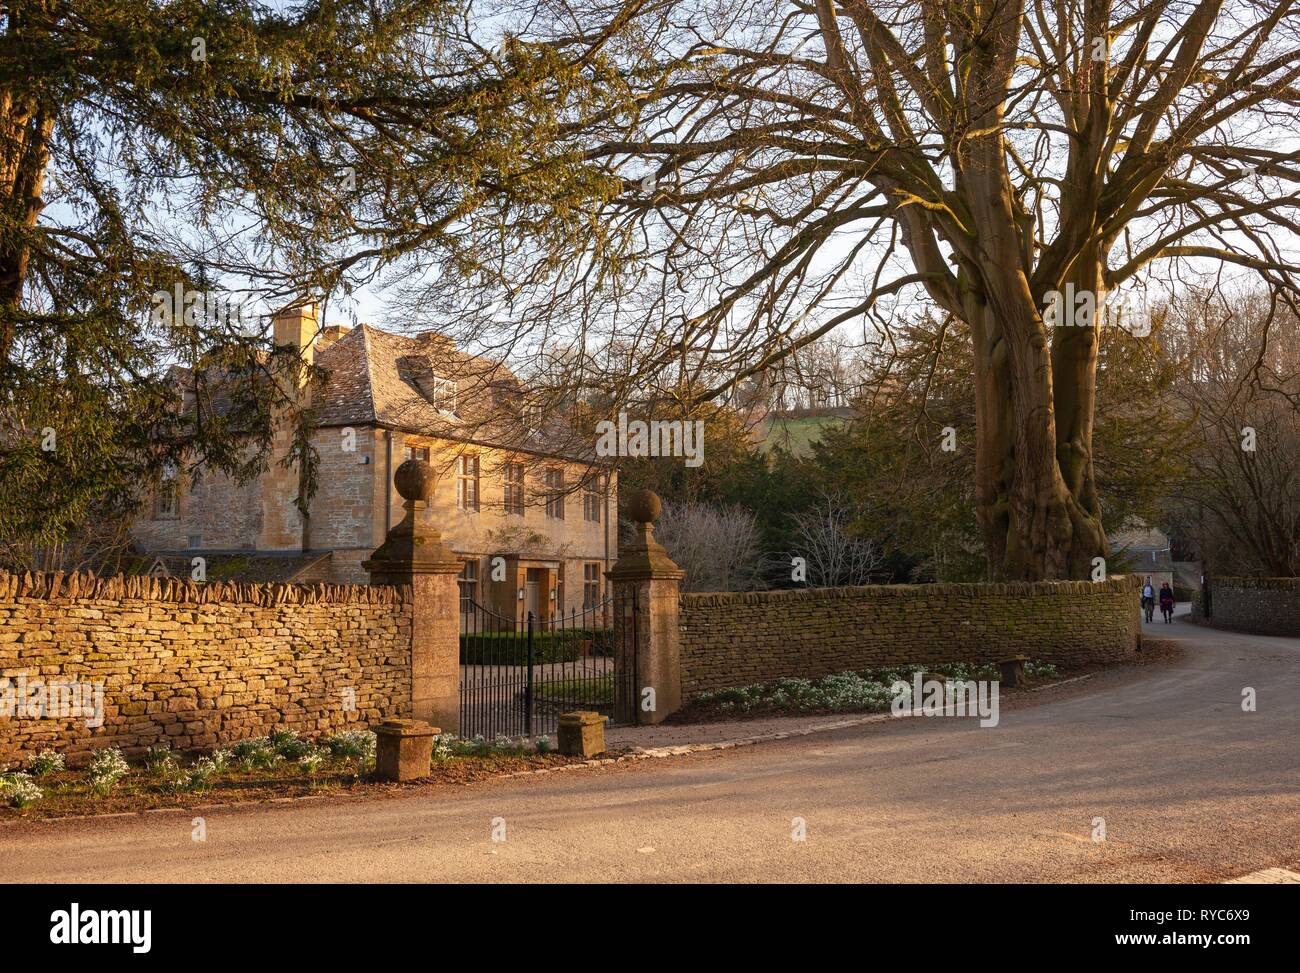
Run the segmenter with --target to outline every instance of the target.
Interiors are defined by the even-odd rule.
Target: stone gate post
[[[653,536],[653,523],[663,508],[658,496],[647,489],[629,495],[627,512],[636,525],[636,535],[630,543],[620,546],[620,558],[607,574],[613,586],[616,673],[637,673],[634,687],[616,675],[616,712],[625,713],[617,696],[618,687],[631,688],[636,723],[653,724],[662,722],[682,705],[680,664],[679,589],[683,573]],[[653,708],[647,708],[645,689],[652,689]]]
[[[460,633],[458,576],[462,565],[442,539],[440,533],[420,515],[432,495],[437,476],[427,461],[411,459],[402,463],[395,472],[394,485],[404,501],[405,518],[389,530],[385,540],[362,565],[370,574],[371,585],[410,585],[412,599],[411,614],[412,717],[454,734],[459,731],[459,641]]]

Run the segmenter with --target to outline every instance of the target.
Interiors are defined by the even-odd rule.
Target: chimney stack
[[[347,325],[333,324],[325,327],[316,340],[315,351],[323,351],[341,339],[350,332],[351,327]]]
[[[310,521],[299,512],[293,500],[303,488],[302,469],[297,466],[287,467],[283,464],[293,449],[295,428],[290,419],[291,410],[309,405],[311,392],[307,386],[307,370],[314,362],[314,343],[318,329],[316,304],[311,303],[281,310],[273,319],[273,341],[276,349],[290,348],[295,358],[275,363],[276,379],[288,402],[279,405],[275,411],[269,467],[258,479],[261,513],[257,547],[259,551],[299,552],[309,548]]]
[[[275,347],[292,347],[298,355],[303,367],[298,372],[298,387],[306,383],[306,369],[312,365],[314,360],[314,343],[318,332],[317,307],[314,302],[303,305],[287,308],[277,313],[273,320],[273,339]]]

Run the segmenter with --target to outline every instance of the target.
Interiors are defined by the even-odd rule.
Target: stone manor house
[[[309,396],[317,418],[312,441],[319,455],[318,485],[306,518],[297,511],[298,472],[278,465],[292,444],[289,422],[277,429],[267,471],[242,487],[219,473],[169,477],[133,527],[134,544],[152,557],[152,572],[189,578],[193,558],[203,556],[208,579],[353,583],[369,582],[362,564],[405,513],[392,481],[397,465],[411,457],[428,460],[439,475],[435,493],[425,512],[464,564],[461,576],[462,611],[467,612],[470,598],[508,619],[522,619],[529,610],[541,618],[599,605],[605,596],[605,572],[617,558],[617,473],[596,458],[592,444],[580,440],[563,418],[541,414],[516,376],[501,363],[460,352],[448,337],[432,331],[406,337],[367,326],[320,328],[313,307],[279,314],[274,321],[274,343],[298,348],[302,360],[328,372],[323,385],[302,384],[295,394]]]

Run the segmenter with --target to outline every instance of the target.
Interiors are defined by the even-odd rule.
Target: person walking
[[[1159,602],[1162,615],[1166,624],[1171,623],[1174,611],[1174,594],[1168,582],[1162,583],[1159,595]]]
[[[1141,603],[1146,622],[1149,623],[1153,621],[1154,608],[1155,602],[1155,591],[1151,576],[1147,576],[1141,591]]]

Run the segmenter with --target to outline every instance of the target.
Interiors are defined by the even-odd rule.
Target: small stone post
[[[1004,688],[1017,688],[1025,684],[1026,678],[1025,667],[1028,657],[1023,655],[1016,655],[997,661],[1000,672],[1001,683]]]
[[[401,782],[429,777],[431,770],[431,762],[434,737],[440,732],[439,728],[429,726],[424,720],[386,720],[376,730],[376,776],[382,781]]]
[[[680,664],[679,589],[683,573],[653,536],[653,523],[663,507],[657,494],[643,489],[628,496],[626,511],[637,526],[635,539],[621,547],[619,559],[607,575],[613,585],[615,658],[615,714],[623,719],[630,718],[641,724],[659,724],[682,705]],[[646,689],[653,690],[653,708],[647,708]],[[636,672],[636,685],[627,681],[628,674]]]
[[[455,733],[459,727],[459,678],[460,634],[458,573],[462,570],[460,562],[443,541],[440,534],[421,514],[433,492],[437,476],[426,461],[413,459],[403,462],[394,473],[394,485],[404,501],[405,518],[390,529],[382,545],[362,565],[370,574],[371,585],[410,585],[412,630],[411,639],[412,691],[411,717]]]
[[[561,714],[558,723],[558,749],[562,754],[587,758],[593,757],[605,751],[604,732],[604,724],[608,718],[596,712],[584,711],[576,711]]]

